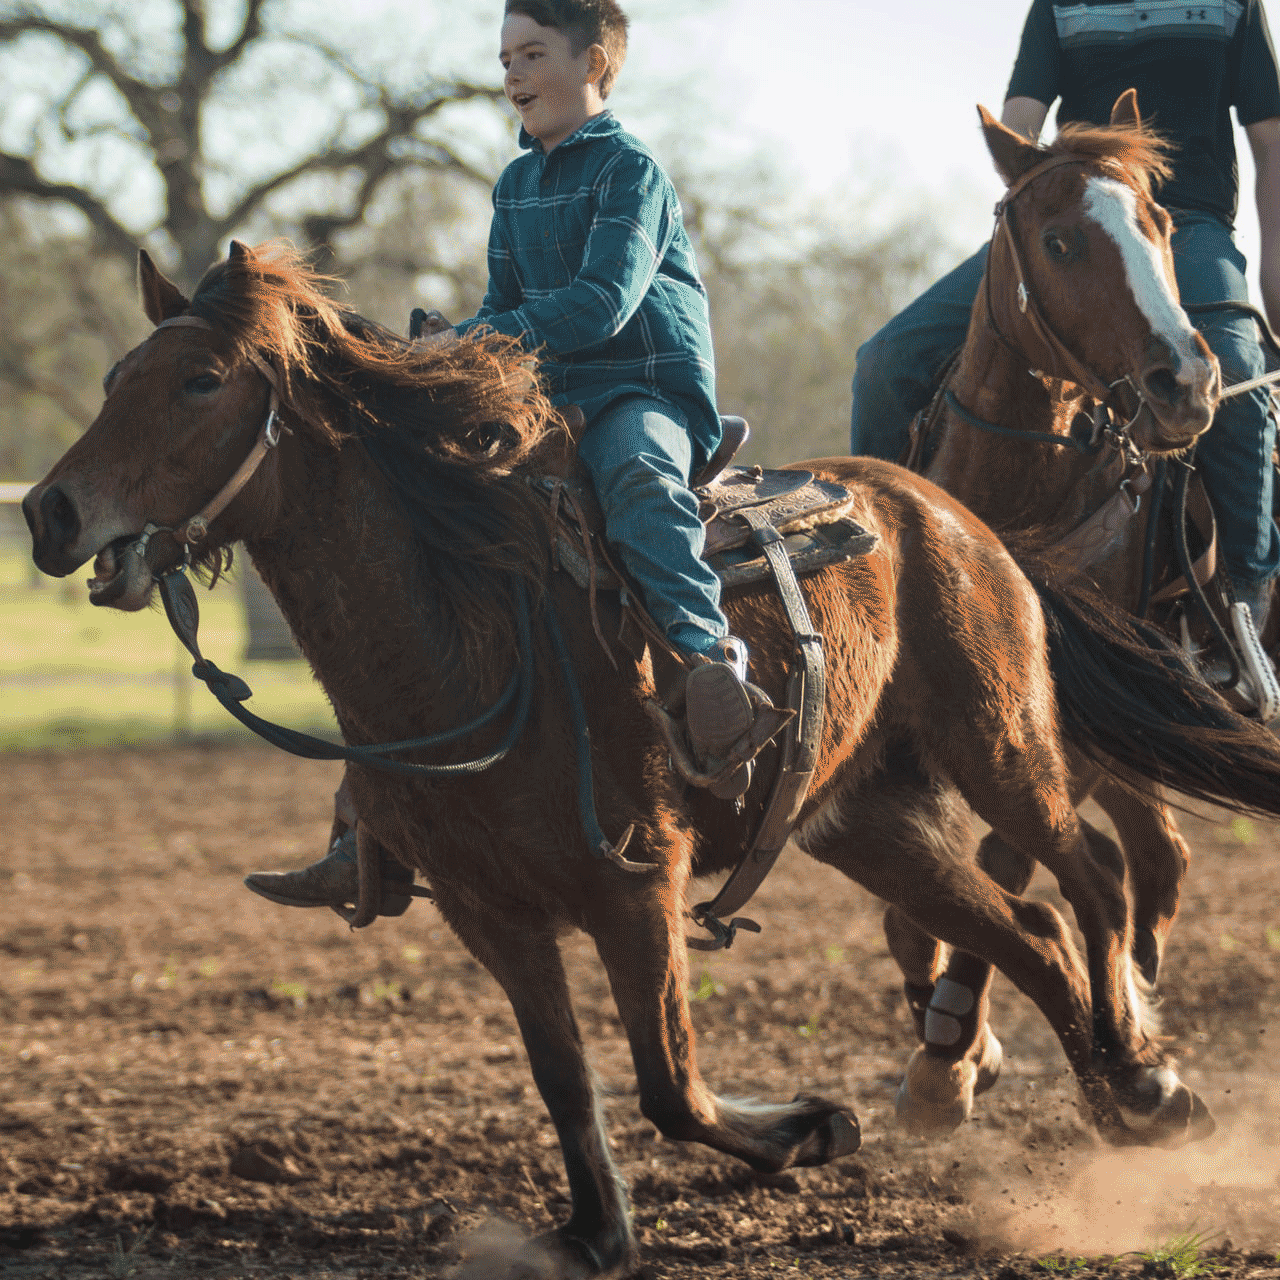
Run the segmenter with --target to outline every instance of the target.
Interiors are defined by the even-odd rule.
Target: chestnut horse
[[[584,593],[550,567],[545,509],[525,478],[563,450],[555,416],[505,339],[467,340],[446,351],[421,349],[331,303],[296,254],[235,246],[187,299],[142,256],[141,291],[155,331],[109,373],[101,415],[24,501],[38,567],[63,576],[95,556],[92,601],[137,610],[194,543],[196,568],[220,569],[227,545],[242,538],[330,699],[347,743],[385,743],[478,723],[432,760],[493,755],[490,767],[443,778],[350,768],[360,828],[426,877],[443,917],[509,996],[536,1082],[560,1137],[572,1198],[570,1218],[545,1240],[572,1274],[597,1275],[634,1258],[625,1188],[614,1166],[574,1017],[556,936],[577,927],[593,937],[632,1047],[642,1112],[669,1138],[704,1143],[765,1171],[830,1161],[858,1148],[857,1119],[837,1103],[806,1095],[781,1104],[729,1102],[701,1080],[689,1014],[684,902],[688,879],[733,866],[762,807],[753,793],[742,811],[682,785],[643,706],[666,678],[652,656],[608,655],[595,639]],[[891,464],[842,458],[807,465],[853,490],[852,517],[879,538],[873,552],[806,577],[802,589],[827,651],[828,704],[815,780],[794,832],[799,846],[893,904],[912,928],[996,965],[1039,1006],[1063,1045],[1093,1122],[1114,1142],[1185,1141],[1206,1114],[1144,1027],[1141,1000],[1129,976],[1128,910],[1120,877],[1093,859],[1075,814],[1038,593],[990,531],[943,491]],[[1121,636],[1104,637],[1068,598],[1047,595],[1059,652],[1131,672],[1131,706],[1108,689],[1092,704],[1098,735],[1074,723],[1080,744],[1128,755],[1128,767],[1168,772],[1178,785],[1280,810],[1280,753],[1223,782],[1187,734],[1164,733],[1138,697],[1180,693],[1179,673]],[[1059,912],[1005,891],[971,863],[966,801],[1024,858],[1042,861],[1058,879],[1088,943],[1083,961]],[[726,612],[755,655],[758,681],[781,706],[792,642],[777,597],[757,585],[728,592]],[[634,825],[628,856],[648,869],[630,872],[589,847],[578,805],[573,690],[557,663],[556,635],[564,636],[585,690],[596,809],[611,837]],[[197,541],[192,518],[271,431],[276,403],[286,430],[252,477]],[[530,679],[528,714],[507,753],[496,752],[512,717],[473,718],[499,703],[516,667]]]
[[[1154,457],[1184,450],[1210,425],[1220,389],[1218,363],[1179,305],[1170,247],[1171,219],[1153,200],[1153,186],[1168,173],[1162,139],[1141,124],[1134,92],[1118,99],[1108,128],[1067,125],[1047,147],[1034,146],[979,109],[988,148],[1009,190],[998,209],[997,228],[964,346],[946,379],[928,431],[937,448],[925,474],[984,520],[1020,556],[1033,547],[1046,558],[1057,581],[1079,576],[1124,610],[1137,612],[1145,578],[1158,588],[1180,575],[1168,538],[1158,542],[1149,490]],[[974,1094],[993,1083],[1000,1050],[985,1022],[991,967],[922,935],[890,908],[885,928],[902,971],[922,1042],[898,1098],[899,1118],[919,1133],[947,1132],[968,1114]],[[1095,857],[1132,880],[1134,957],[1142,978],[1154,985],[1188,861],[1188,850],[1157,785],[1118,785],[1110,770],[1077,760],[1072,791],[1092,795],[1114,822],[1124,849],[1085,824]],[[945,1054],[928,1040],[919,1014],[943,976],[975,1001],[976,1010]],[[979,848],[979,861],[1009,892],[1022,893],[1034,867],[995,832]],[[1099,430],[1093,407],[1105,403],[1129,423]]]

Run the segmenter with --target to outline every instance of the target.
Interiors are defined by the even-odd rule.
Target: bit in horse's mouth
[[[93,562],[93,576],[87,580],[91,601],[95,603],[105,603],[115,595],[120,594],[126,585],[125,578],[125,565],[120,562],[126,549],[138,540],[138,534],[129,534],[116,538],[101,549]],[[108,593],[113,586],[119,590]]]

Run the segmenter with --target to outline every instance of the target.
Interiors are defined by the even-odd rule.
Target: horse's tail
[[[1088,588],[1049,583],[1031,573],[1046,619],[1050,667],[1054,678],[1063,732],[1067,740],[1099,764],[1119,766],[1120,782],[1126,773],[1154,781],[1184,795],[1241,811],[1280,815],[1280,741],[1256,721],[1239,714],[1198,674],[1187,655],[1154,627],[1116,609]]]

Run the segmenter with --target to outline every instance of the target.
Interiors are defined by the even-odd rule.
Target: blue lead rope
[[[491,767],[508,754],[525,729],[532,703],[533,679],[533,649],[527,594],[523,583],[517,580],[517,619],[519,666],[496,703],[467,724],[419,738],[388,743],[353,746],[338,744],[262,719],[242,705],[253,693],[247,684],[235,674],[223,671],[202,655],[197,640],[198,604],[183,568],[159,578],[161,597],[172,628],[196,661],[191,674],[204,682],[220,704],[242,724],[275,746],[299,757],[318,760],[341,760],[386,771],[416,776],[443,777],[477,774]],[[489,724],[506,709],[514,697],[517,701],[510,726],[495,751],[477,759],[442,765],[428,765],[386,758],[388,753],[429,748],[452,742]]]

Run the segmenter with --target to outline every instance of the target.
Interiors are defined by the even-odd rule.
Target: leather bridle
[[[268,385],[270,394],[267,414],[252,449],[235,472],[212,499],[196,514],[175,526],[160,526],[147,522],[135,545],[140,555],[144,554],[147,543],[155,533],[168,532],[185,548],[185,558],[189,561],[193,550],[206,537],[209,526],[241,492],[266,457],[278,444],[282,433],[290,431],[279,418],[279,406],[283,397],[279,377],[276,372],[257,352],[250,350],[246,355]],[[213,332],[213,325],[194,315],[184,314],[163,320],[152,333],[168,328],[187,327]]]
[[[1014,206],[1018,197],[1040,178],[1053,171],[1068,165],[1086,167],[1098,165],[1097,158],[1058,153],[1023,173],[1011,186],[994,208],[995,221],[984,279],[984,302],[987,325],[1000,343],[1022,360],[1026,360],[1026,352],[1005,334],[997,321],[993,297],[992,266],[1001,236],[1005,239],[1018,281],[1015,294],[1019,313],[1025,317],[1033,333],[1053,356],[1065,373],[1031,369],[1032,376],[1060,377],[1079,386],[1101,406],[1110,407],[1118,387],[1126,382],[1137,398],[1137,408],[1127,422],[1111,429],[1117,443],[1123,444],[1132,462],[1140,457],[1128,434],[1145,406],[1145,396],[1127,373],[1113,382],[1107,383],[1067,345],[1047,318],[1032,287],[1019,244]],[[1019,433],[1023,438],[1050,441],[1060,445],[1068,443],[1068,439],[1047,433]],[[1095,420],[1095,445],[1103,425],[1100,414]]]

